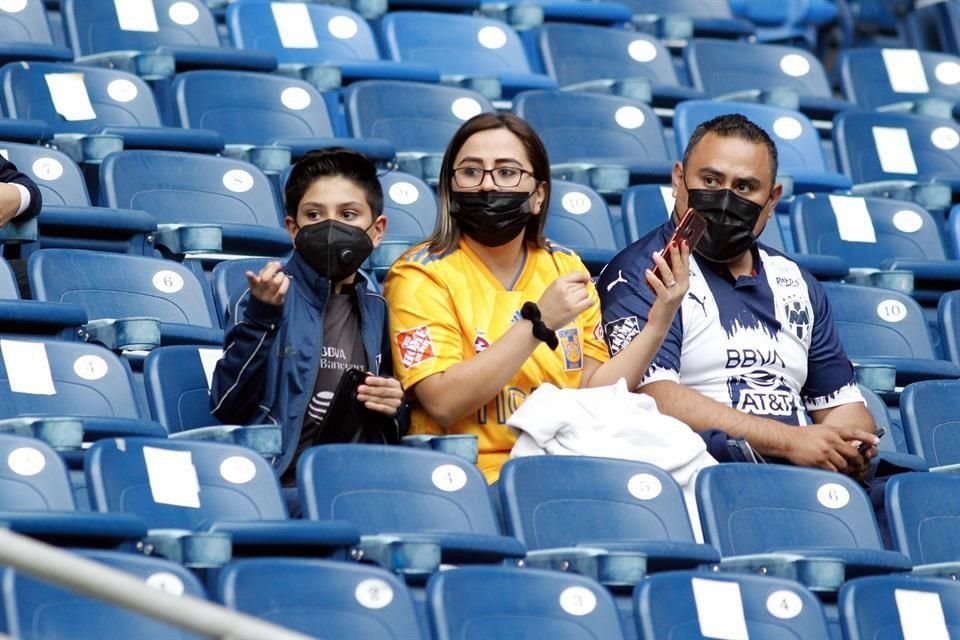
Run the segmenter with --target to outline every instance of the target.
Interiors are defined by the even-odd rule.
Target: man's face
[[[769,153],[765,145],[751,142],[737,137],[724,137],[708,132],[690,152],[685,172],[680,162],[675,163],[672,175],[672,184],[676,202],[676,210],[681,217],[689,207],[687,189],[701,189],[716,190],[729,189],[741,197],[764,207],[754,229],[753,237],[758,237],[774,212],[782,191],[782,186],[774,183],[775,176],[771,172]]]

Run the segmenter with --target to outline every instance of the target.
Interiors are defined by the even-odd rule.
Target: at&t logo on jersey
[[[728,388],[732,406],[739,410],[750,414],[771,416],[777,418],[786,418],[793,417],[799,406],[798,399],[781,377],[761,370],[754,370],[728,379]]]

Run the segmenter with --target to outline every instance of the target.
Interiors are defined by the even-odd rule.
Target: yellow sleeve
[[[390,308],[390,333],[395,375],[404,387],[408,389],[428,376],[442,372],[463,360],[463,340],[450,291],[437,275],[409,258],[402,258],[391,267],[386,280],[384,293]]]

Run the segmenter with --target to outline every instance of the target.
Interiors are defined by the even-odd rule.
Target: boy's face
[[[341,176],[331,176],[317,179],[308,188],[301,199],[297,209],[296,219],[287,216],[284,223],[293,242],[300,228],[328,220],[333,220],[366,230],[372,241],[374,247],[379,246],[386,228],[386,218],[381,215],[374,219],[374,215],[368,203],[365,192],[354,182]]]

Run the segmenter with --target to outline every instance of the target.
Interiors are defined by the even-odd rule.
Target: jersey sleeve
[[[853,366],[842,347],[833,321],[829,302],[822,287],[812,277],[807,279],[809,295],[814,314],[814,322],[808,359],[808,369],[806,381],[801,391],[801,395],[808,411],[819,410],[856,402],[865,402],[856,383]]]
[[[401,259],[391,269],[386,280],[384,293],[390,308],[390,334],[394,373],[403,386],[408,389],[428,376],[442,372],[463,360],[462,336],[455,314],[455,305],[451,292],[440,279],[417,262],[407,259]]]

